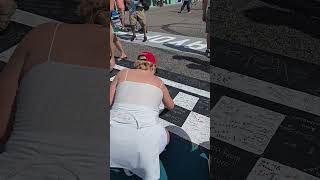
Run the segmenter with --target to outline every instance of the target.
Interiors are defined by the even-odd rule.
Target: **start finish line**
[[[165,49],[180,51],[193,53],[202,54],[206,51],[207,46],[206,41],[206,39],[202,38],[184,36],[155,32],[149,32],[147,33],[148,41],[146,42],[142,42],[143,38],[143,34],[138,33],[136,34],[137,38],[131,43],[133,43],[155,47]],[[118,37],[127,42],[132,42],[130,41],[132,34],[133,33],[129,32],[117,32]]]

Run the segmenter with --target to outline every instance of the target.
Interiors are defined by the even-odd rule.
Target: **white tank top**
[[[150,126],[154,125],[158,123],[159,113],[159,107],[162,101],[163,96],[163,92],[160,88],[150,84],[139,82],[127,81],[125,77],[125,81],[119,83],[117,87],[115,96],[114,103],[111,110],[111,120],[135,126],[138,128]]]

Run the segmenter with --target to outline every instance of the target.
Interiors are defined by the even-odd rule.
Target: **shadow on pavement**
[[[162,26],[161,25],[161,29],[169,33],[177,35],[188,36],[187,34],[184,34],[180,32],[174,30],[169,27],[179,25],[181,25],[178,27],[183,29],[190,28],[189,26],[196,26],[194,27],[202,26],[201,24],[197,24],[183,23],[173,23],[169,24],[166,24]]]
[[[288,12],[265,6],[261,7],[259,7],[251,9],[244,11],[244,15],[248,18],[258,23],[266,24],[270,25],[283,25],[300,31],[312,36],[312,37],[320,39],[320,31],[319,33],[320,25],[320,19],[313,18],[309,16],[307,16],[301,13]]]
[[[174,55],[172,58],[176,60],[185,60],[193,63],[186,65],[188,68],[193,69],[197,69],[207,73],[210,73],[210,67],[209,69],[210,63],[211,62],[204,61],[200,59],[193,57],[188,56]]]

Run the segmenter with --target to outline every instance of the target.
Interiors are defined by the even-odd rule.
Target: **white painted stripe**
[[[15,13],[12,17],[12,21],[14,21],[21,24],[27,25],[33,27],[37,26],[41,24],[50,22],[54,22],[58,23],[59,21],[45,17],[35,14],[31,13],[18,9],[17,9]]]
[[[207,43],[205,38],[201,38],[171,34],[156,32],[149,32],[148,30],[147,38],[148,36],[148,41],[144,42],[142,42],[143,38],[143,34],[139,33],[135,34],[137,35],[137,39],[131,42],[129,39],[131,38],[132,34],[131,32],[117,32],[118,37],[123,41],[129,43],[131,43],[142,45],[153,47],[181,52],[194,54],[195,53],[203,53],[206,51],[207,47]]]
[[[233,89],[248,94],[271,101],[280,104],[320,116],[320,97],[315,96],[310,94],[295,90],[267,82],[247,76],[216,67],[211,70],[211,83],[213,83]]]
[[[127,68],[116,64],[114,67],[114,69],[121,71],[122,70],[127,69]]]
[[[259,155],[263,153],[268,144],[278,128],[285,117],[285,115],[252,105],[229,97],[223,96],[214,107],[211,112],[211,125],[210,129],[211,137],[215,138],[245,150]]]
[[[186,91],[192,93],[208,98],[210,98],[210,92],[196,88],[186,85],[176,82],[166,79],[160,77],[160,78],[164,83],[165,84],[169,86],[170,86]],[[125,69],[127,68],[119,65],[117,65],[113,68],[119,70],[121,70]]]
[[[9,49],[5,51],[0,54],[0,61],[7,63],[12,55],[16,47],[17,46],[14,46]]]

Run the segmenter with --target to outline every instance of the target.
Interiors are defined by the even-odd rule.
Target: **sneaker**
[[[143,42],[146,42],[147,41],[147,37],[145,36],[143,40]]]
[[[180,11],[177,13],[181,13],[181,11]]]
[[[187,13],[190,14],[192,12],[190,11]]]

